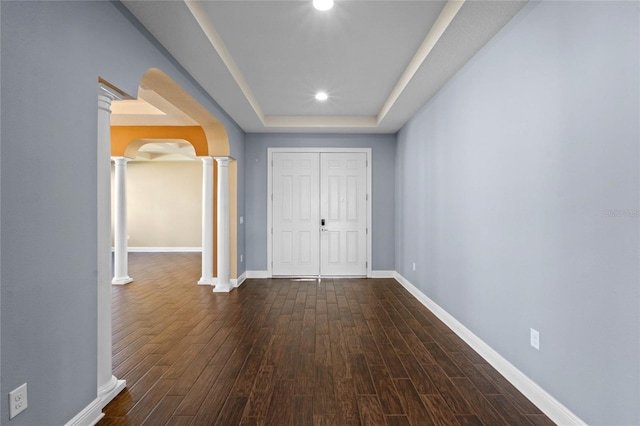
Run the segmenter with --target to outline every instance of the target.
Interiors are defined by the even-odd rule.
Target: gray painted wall
[[[395,135],[366,135],[360,134],[344,135],[282,134],[246,134],[245,159],[247,166],[245,170],[246,222],[246,248],[247,270],[267,270],[267,148],[286,147],[335,147],[372,148],[372,270],[394,270],[394,214],[393,199],[395,180]]]
[[[101,76],[131,94],[136,94],[139,80],[148,68],[158,66],[222,121],[229,133],[232,155],[242,160],[244,134],[176,65],[119,10],[119,6],[106,2],[3,2],[1,11],[2,111],[1,145],[2,155],[0,167],[1,235],[1,384],[2,425],[63,425],[96,398],[96,224],[97,218],[96,193],[97,77]],[[24,382],[28,383],[29,408],[12,421],[8,420],[7,393]]]
[[[639,199],[639,4],[635,2],[531,2],[466,65],[398,134],[396,197],[396,268],[401,274],[503,356],[589,424],[629,425],[640,424],[639,405]],[[540,330],[540,352],[529,346],[529,327]]]
[[[2,96],[0,94],[0,189],[1,187],[1,163],[2,131],[1,133],[2,125],[2,117],[1,100]],[[2,335],[1,331],[2,327],[0,326],[0,367],[2,364],[2,341],[1,337]],[[6,410],[4,404],[0,404],[0,419],[4,418],[4,413]],[[0,290],[1,288],[1,278],[2,274],[1,267],[2,263],[1,250],[1,243],[0,246]],[[2,303],[1,290],[0,293],[0,325],[1,325],[2,311],[1,307]],[[1,82],[2,82],[1,71],[2,56],[0,53],[0,89],[2,85]],[[1,205],[1,195],[0,198],[0,225],[1,223],[1,214],[2,210]],[[0,18],[2,15],[2,3],[0,0]],[[0,34],[2,34],[2,19],[0,19]],[[1,370],[0,373],[0,390],[2,381],[1,376]],[[0,39],[0,46],[1,44],[1,37]]]

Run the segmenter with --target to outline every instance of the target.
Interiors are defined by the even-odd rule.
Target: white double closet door
[[[316,152],[273,152],[272,161],[272,276],[367,276],[367,154],[363,152],[320,153]]]

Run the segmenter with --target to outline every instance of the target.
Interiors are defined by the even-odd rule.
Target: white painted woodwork
[[[273,201],[272,205],[273,229],[273,275],[317,276],[319,272],[319,153],[273,153]]]
[[[367,272],[367,240],[366,236],[367,226],[367,210],[366,173],[367,161],[365,153],[321,153],[320,157],[321,193],[320,203],[321,219],[325,219],[325,226],[321,229],[320,246],[320,274],[324,276],[347,276],[351,275],[364,276]]]
[[[125,157],[112,157],[115,164],[115,186],[114,209],[114,276],[112,282],[113,284],[122,285],[132,282],[132,278],[128,276],[127,230],[126,187],[126,164],[129,159]]]
[[[209,157],[200,157],[203,164],[202,201],[202,275],[198,283],[200,285],[214,285],[213,270],[213,158]]]
[[[271,244],[271,274],[278,276],[366,276],[368,271],[367,264],[369,258],[367,227],[369,214],[367,197],[368,187],[367,152],[272,152],[271,182],[272,194],[270,220],[272,225]],[[325,226],[321,225],[321,219],[325,219]]]
[[[112,362],[111,271],[111,190],[110,151],[111,147],[110,128],[110,107],[112,101],[119,98],[118,94],[105,86],[100,85],[98,94],[97,141],[97,199],[98,203],[97,222],[97,393],[96,406],[98,412],[111,401],[126,385],[125,380],[119,380],[112,374]]]
[[[218,169],[218,187],[217,218],[218,222],[217,243],[217,278],[215,282],[214,292],[229,292],[233,287],[230,278],[230,234],[229,230],[230,224],[230,210],[229,165],[233,159],[232,157],[214,157],[217,163]]]

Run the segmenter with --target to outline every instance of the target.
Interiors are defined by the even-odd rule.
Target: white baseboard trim
[[[240,286],[245,281],[246,277],[246,272],[242,274],[237,278],[231,278],[229,281],[231,285],[231,288],[236,288]],[[218,281],[217,277],[213,277],[209,283],[209,281],[205,282],[198,281],[198,285],[209,285],[214,287],[216,286]]]
[[[101,387],[98,388],[98,398],[100,405],[100,409],[103,409],[109,403],[121,392],[126,388],[126,380],[118,380],[113,374],[110,381]]]
[[[202,277],[198,280],[197,284],[200,285],[211,286],[215,284],[215,278],[208,279],[210,278],[204,279]]]
[[[396,271],[395,279],[407,290],[469,345],[512,384],[526,397],[552,420],[559,425],[571,425],[582,426],[587,424],[503,357],[432,300]]]
[[[247,270],[245,273],[247,279],[264,279],[269,278],[269,276],[268,271],[264,270],[265,271],[251,271]]]
[[[94,426],[104,415],[101,410],[102,410],[100,400],[101,399],[97,398],[93,401],[79,413],[66,423],[65,426]]]
[[[114,277],[112,280],[112,284],[115,285],[125,285],[132,282],[133,280],[131,277],[127,276],[125,277]]]
[[[236,279],[231,279],[232,285],[233,283],[234,288],[236,288],[242,285],[246,279],[246,272],[244,272]]]
[[[202,252],[202,247],[128,247],[128,252]]]
[[[252,271],[248,269],[245,273],[246,275],[246,279],[265,279],[270,278],[268,271],[264,270],[256,270]],[[387,271],[385,270],[372,270],[369,278],[395,278],[396,271],[391,270]]]
[[[392,270],[372,270],[370,276],[370,278],[395,278],[396,272]]]

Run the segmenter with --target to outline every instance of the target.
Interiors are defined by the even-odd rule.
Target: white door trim
[[[272,231],[273,227],[272,208],[272,181],[273,153],[301,153],[305,152],[324,153],[365,153],[367,160],[367,224],[367,262],[366,271],[367,277],[371,277],[372,265],[372,231],[371,227],[372,207],[372,169],[371,148],[268,148],[267,168],[268,172],[267,181],[267,273],[270,278],[272,275]]]

